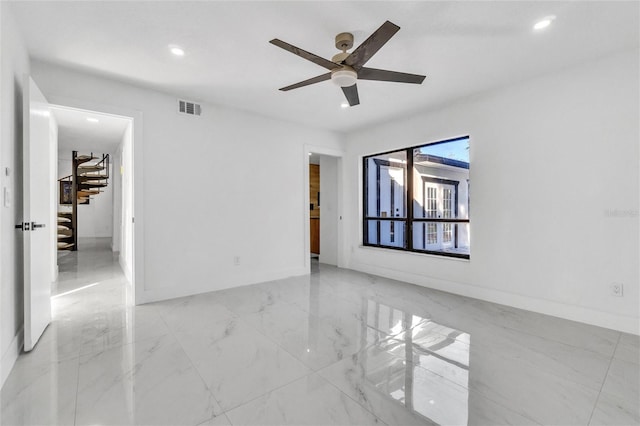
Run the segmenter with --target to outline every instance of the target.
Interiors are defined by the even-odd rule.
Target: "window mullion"
[[[405,246],[407,250],[413,250],[413,210],[414,205],[413,200],[413,168],[414,162],[413,149],[409,147],[406,151],[406,163],[407,169],[405,175],[407,180],[405,184],[406,191],[405,195],[406,199],[406,215],[405,230],[406,242]]]

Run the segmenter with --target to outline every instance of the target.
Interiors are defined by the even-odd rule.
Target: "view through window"
[[[464,137],[364,157],[364,196],[363,245],[383,247],[465,258],[470,258],[469,207],[469,137]]]

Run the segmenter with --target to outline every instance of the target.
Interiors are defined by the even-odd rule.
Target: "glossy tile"
[[[195,425],[203,422],[222,412],[208,388],[174,337],[169,334],[155,339],[144,340],[84,356],[80,360],[79,371],[76,425],[109,424],[188,424]]]
[[[511,425],[524,426],[541,424],[515,411],[516,407],[507,407],[499,404],[489,399],[478,392],[470,391],[468,404],[468,425],[479,425],[490,426]]]
[[[353,315],[350,309],[337,313],[341,303],[336,303],[332,309],[334,315],[329,315],[324,311],[322,317],[306,312],[296,306],[282,307],[266,309],[260,312],[240,317],[247,323],[301,361],[313,370],[317,370],[348,357],[369,345],[389,337],[389,330],[381,331],[367,325],[361,316]]]
[[[199,424],[198,426],[232,426],[232,424],[228,417],[223,413],[205,421],[205,422]]]
[[[591,424],[640,424],[640,365],[636,363],[626,361],[614,358],[611,363],[610,367],[591,420]]]
[[[183,332],[196,331],[202,329],[202,325],[224,320],[233,319],[236,315],[220,303],[221,298],[215,293],[205,293],[207,294],[198,295],[177,299],[173,304],[162,310],[160,314],[170,329],[174,332]]]
[[[80,354],[83,355],[92,353],[134,342],[163,336],[171,332],[159,314],[144,307],[131,307],[115,311],[107,311],[102,318],[96,318],[83,326],[82,337],[83,342]]]
[[[640,364],[640,336],[633,335],[625,333],[621,333],[620,338],[618,342],[614,356],[617,359],[633,363]]]
[[[368,425],[383,424],[380,420],[346,395],[338,390],[316,374],[312,374],[287,385],[265,394],[249,402],[226,413],[234,426],[247,425],[329,425]]]
[[[470,352],[469,335],[462,332],[453,332],[445,334],[440,334],[434,330],[446,331],[448,329],[431,321],[424,321],[401,333],[380,343],[378,347],[403,360],[426,369],[448,380],[465,388],[469,388],[469,364]]]
[[[236,318],[212,323],[194,333],[181,332],[176,334],[178,340],[222,407],[226,411],[307,374],[311,371],[297,359],[248,325]]]
[[[43,334],[32,351],[28,353],[23,353],[20,357],[29,360],[32,364],[47,363],[53,363],[80,357],[80,351],[82,347],[82,330],[80,324],[54,320],[45,330]]]
[[[494,357],[490,352],[476,356],[472,343],[472,350],[470,358],[469,385],[470,389],[503,406],[511,408],[520,415],[541,424],[588,424],[591,412],[596,402],[599,391],[566,379],[562,376],[550,373],[542,369],[526,368],[516,359],[505,363],[506,357]]]
[[[476,361],[475,367],[471,371],[475,373],[475,377],[482,380],[492,375],[495,367],[518,369],[522,375],[534,374],[540,372],[577,385],[583,386],[595,391],[599,391],[606,375],[611,357],[594,352],[590,350],[507,329],[495,329],[489,328],[486,332],[471,334],[471,362]]]
[[[457,315],[453,319],[455,327],[474,331],[474,327],[483,327],[488,324],[503,328],[511,329],[520,333],[533,335],[557,342],[593,351],[606,356],[611,356],[615,349],[619,333],[613,330],[593,326],[573,321],[563,320],[550,316],[492,303],[468,298],[469,302],[463,305],[456,311]]]
[[[323,377],[352,398],[387,424],[418,425],[445,424],[466,424],[468,419],[467,403],[469,396],[468,389],[457,385],[434,373],[404,360],[378,348],[369,348],[353,356],[317,372]]]
[[[0,424],[5,425],[65,425],[74,423],[78,372],[78,358],[74,359],[49,363],[35,363],[22,357],[18,360],[2,389],[1,399]]]
[[[598,424],[617,425],[640,424],[639,403],[640,364],[639,337],[572,322],[313,262],[312,274],[133,307],[130,289],[106,240],[83,241],[87,250],[61,256],[61,279],[54,289],[53,320],[32,352],[21,355],[1,392],[0,424],[177,424],[184,425],[279,424],[399,424],[559,425]]]
[[[239,315],[259,312],[274,306],[290,306],[290,304],[278,296],[279,292],[278,283],[274,282],[270,282],[263,285],[254,285],[218,291],[216,295],[224,306],[234,313]]]

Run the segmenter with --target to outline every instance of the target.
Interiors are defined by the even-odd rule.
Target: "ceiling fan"
[[[364,67],[365,63],[401,28],[387,20],[384,24],[351,53],[346,52],[353,47],[353,35],[349,33],[340,33],[335,38],[335,46],[343,52],[334,55],[330,61],[278,39],[272,39],[270,43],[329,70],[330,72],[278,89],[282,91],[287,91],[328,80],[332,80],[336,84],[341,87],[350,106],[359,105],[358,89],[356,83],[357,79],[421,84],[426,76]]]

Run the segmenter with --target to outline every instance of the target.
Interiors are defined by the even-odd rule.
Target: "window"
[[[368,241],[375,245],[402,248],[405,244],[406,222],[406,151],[402,151],[384,155],[365,158],[367,180],[373,184],[367,186],[367,193],[365,197],[368,201],[365,206],[365,215],[376,219],[365,220],[365,231]]]
[[[466,258],[470,257],[469,212],[469,137],[459,138],[391,152],[364,157],[364,197],[363,240],[364,245]]]

